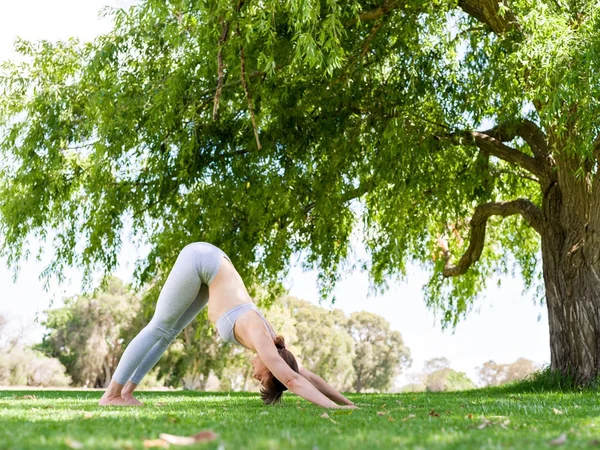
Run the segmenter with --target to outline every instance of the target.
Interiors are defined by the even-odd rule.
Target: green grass
[[[282,407],[264,407],[256,394],[241,393],[223,394],[187,392],[140,392],[139,397],[146,405],[140,408],[96,407],[101,391],[0,391],[0,449],[69,449],[68,443],[79,442],[87,449],[143,449],[144,439],[157,439],[160,433],[188,436],[209,428],[220,436],[213,442],[195,445],[187,448],[218,449],[359,449],[363,450],[408,448],[415,449],[485,449],[600,448],[600,411],[597,392],[541,393],[518,393],[497,389],[487,389],[467,392],[407,394],[365,394],[348,396],[362,408],[354,411],[328,410],[329,419],[320,417],[325,411],[289,394],[284,395],[285,403]],[[567,435],[567,443],[555,447],[549,443],[563,433]],[[22,398],[33,394],[34,398]]]

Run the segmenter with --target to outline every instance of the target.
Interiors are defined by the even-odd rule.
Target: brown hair
[[[263,402],[268,405],[273,405],[280,401],[284,390],[288,388],[282,383],[271,373],[267,379],[263,381],[263,387],[260,392]],[[294,356],[290,351],[285,348],[284,338],[277,335],[274,342],[280,356],[295,372],[299,372],[298,365]]]

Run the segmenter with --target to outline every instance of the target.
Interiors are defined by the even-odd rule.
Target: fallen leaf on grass
[[[158,406],[163,407],[161,406],[166,406],[166,403],[162,402],[157,402],[156,401],[155,406]]]
[[[403,421],[407,421],[405,420],[411,419],[416,417],[416,415],[412,414],[410,414],[403,419],[401,420]]]
[[[153,447],[169,448],[170,444],[167,442],[161,439],[156,439],[152,440],[144,440],[143,444],[145,448],[155,448]]]
[[[491,426],[496,425],[506,429],[510,423],[510,419],[505,416],[490,416],[487,418],[483,417],[483,421],[477,428],[481,430],[487,427],[487,426]]]
[[[328,419],[331,417],[325,412],[321,415],[319,416],[322,418]]]
[[[65,441],[65,445],[72,449],[81,449],[83,448],[83,444],[81,442],[68,438],[66,438]]]
[[[382,416],[388,414],[387,412],[383,411],[378,411],[377,414],[378,416]]]
[[[470,413],[466,415],[465,418],[465,419],[469,419],[469,420],[473,419],[473,414]]]
[[[429,414],[429,416],[436,417],[440,417],[440,415],[438,413],[437,414],[433,408]]]
[[[390,416],[388,416],[388,420],[391,422],[395,421],[395,419]]]
[[[209,442],[214,440],[218,437],[214,432],[210,430],[206,430],[199,433],[193,436],[181,436],[173,435],[165,433],[161,433],[159,436],[160,439],[170,444],[185,446],[188,445],[193,445],[197,443],[204,442]]]
[[[86,412],[83,414],[83,418],[85,419],[89,419],[93,417],[93,414],[90,412]]]
[[[22,397],[18,396],[14,397],[17,399],[30,400],[35,400],[36,398],[36,396],[34,395],[24,395]]]
[[[491,424],[492,423],[488,420],[484,418],[482,423],[476,427],[481,430],[482,430],[487,426]]]
[[[567,437],[565,433],[563,433],[557,438],[551,441],[550,442],[551,445],[556,445],[556,446],[565,444],[567,440]]]
[[[552,412],[553,410],[554,414],[559,415],[563,414],[563,411],[560,410],[556,408],[552,408]]]
[[[263,415],[267,415],[270,413],[267,411],[262,411],[258,414]]]

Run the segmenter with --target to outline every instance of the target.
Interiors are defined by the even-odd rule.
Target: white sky
[[[424,361],[439,356],[446,356],[454,369],[465,372],[476,382],[476,367],[491,359],[501,363],[510,363],[523,356],[541,364],[549,362],[549,334],[545,306],[534,305],[531,295],[523,294],[523,286],[519,279],[503,278],[501,288],[496,287],[496,280],[489,282],[490,286],[467,319],[458,325],[457,330],[443,332],[435,320],[433,313],[425,308],[421,286],[427,282],[427,274],[411,267],[407,283],[393,284],[385,295],[368,297],[369,284],[366,274],[358,272],[350,274],[336,289],[337,307],[348,313],[365,310],[382,315],[391,323],[393,329],[400,331],[412,354],[413,365],[409,372],[420,372]],[[17,1],[1,0],[0,7],[0,61],[13,57],[12,46],[16,36],[31,40],[45,39],[53,40],[77,37],[83,40],[90,40],[98,34],[109,30],[112,24],[106,19],[98,19],[98,13],[103,6],[126,7],[133,0],[21,0]],[[0,260],[0,312],[23,324],[31,323],[35,315],[47,308],[53,298],[58,305],[63,296],[78,293],[80,273],[74,269],[67,274],[74,280],[61,285],[53,284],[47,293],[38,277],[45,265],[34,260],[23,264],[16,284],[12,280],[12,272],[7,269],[4,261]],[[303,272],[300,267],[293,266],[288,281],[290,294],[317,303],[316,272]],[[126,243],[120,257],[121,266],[116,274],[125,280],[130,280],[135,258],[143,255],[143,250],[137,250],[131,241]],[[43,330],[34,326],[29,334],[31,340],[39,339]]]

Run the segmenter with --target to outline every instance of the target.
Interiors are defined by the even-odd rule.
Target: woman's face
[[[269,370],[258,356],[257,356],[252,359],[253,371],[253,378],[260,382],[262,384],[265,379],[271,374]]]

